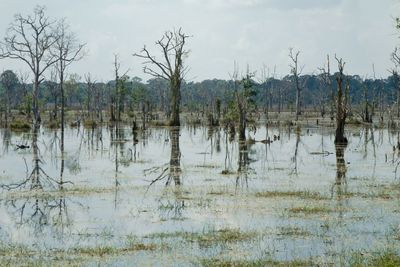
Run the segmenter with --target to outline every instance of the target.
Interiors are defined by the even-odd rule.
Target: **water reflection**
[[[251,144],[247,144],[245,139],[241,140],[239,139],[238,145],[239,147],[238,166],[236,183],[236,187],[240,186],[244,186],[248,187],[248,182],[249,162],[250,164],[248,146]]]
[[[336,163],[336,177],[334,185],[332,189],[332,194],[336,194],[336,195],[338,199],[342,199],[344,194],[347,192],[346,187],[347,187],[347,183],[346,178],[347,168],[346,163],[344,157],[344,152],[346,148],[346,146],[342,145],[335,145]]]
[[[175,185],[180,185],[181,183],[180,174],[181,176],[181,169],[180,162],[181,156],[179,140],[180,134],[180,129],[178,128],[172,128],[170,132],[171,142],[171,146],[170,167],[170,177],[167,182],[168,185],[172,179],[174,181]]]
[[[55,179],[49,176],[45,170],[45,162],[41,154],[38,143],[38,138],[40,135],[40,125],[35,125],[32,132],[31,153],[32,151],[32,168],[31,172],[26,164],[26,178],[18,183],[4,184],[0,186],[9,191],[19,191],[21,195],[18,197],[4,200],[5,207],[9,210],[9,214],[16,220],[16,224],[20,226],[30,226],[33,230],[34,234],[39,237],[39,234],[42,233],[46,226],[52,226],[62,238],[65,226],[71,224],[68,214],[66,198],[63,193],[64,185],[71,182],[64,181],[64,136],[62,135],[60,140],[61,148],[61,162],[60,175],[59,179]],[[56,149],[57,132],[55,132],[49,143],[51,159],[52,161],[59,155],[54,155],[52,150]],[[55,193],[57,190],[59,193]]]
[[[166,139],[165,141],[170,141],[171,150],[170,153],[170,160],[168,166],[161,168],[161,174],[154,180],[150,183],[152,184],[159,180],[166,179],[165,185],[168,186],[173,182],[175,186],[176,186],[172,192],[173,196],[171,197],[166,196],[161,198],[159,201],[158,209],[160,213],[159,215],[162,220],[181,220],[183,217],[183,212],[185,208],[185,203],[183,193],[181,190],[180,186],[182,182],[181,179],[181,168],[180,133],[180,127],[171,128],[169,133],[170,139]],[[166,193],[168,196],[168,190]]]
[[[2,139],[3,149],[3,153],[8,153],[10,145],[11,145],[11,133],[10,129],[6,128],[2,128],[4,129],[1,129]]]
[[[297,127],[296,132],[296,143],[294,153],[293,159],[292,159],[294,163],[294,170],[293,170],[296,175],[297,175],[298,167],[298,151],[300,140],[300,135],[301,131],[300,127]]]
[[[377,160],[376,180],[364,179],[371,174],[371,165],[378,159],[393,151],[386,132],[369,128],[364,132],[359,128],[352,131],[348,148],[336,146],[334,154],[325,150],[334,148],[331,129],[303,128],[303,135],[293,127],[267,128],[250,135],[247,140],[235,140],[231,143],[229,129],[185,127],[179,128],[148,128],[144,131],[133,131],[130,126],[113,126],[91,129],[80,128],[66,129],[66,139],[60,138],[61,150],[58,145],[59,132],[45,130],[30,136],[29,150],[10,150],[7,155],[0,155],[0,167],[15,159],[23,164],[22,158],[27,157],[28,177],[33,170],[38,170],[18,194],[4,194],[0,204],[0,221],[7,226],[23,225],[26,233],[36,231],[37,238],[31,235],[20,243],[39,242],[41,237],[48,240],[50,249],[60,244],[55,233],[71,244],[82,242],[79,237],[80,232],[100,235],[104,229],[114,231],[110,243],[118,243],[121,236],[181,231],[201,232],[205,225],[219,229],[224,227],[246,229],[257,231],[273,228],[281,221],[317,234],[307,238],[279,235],[279,242],[297,245],[299,240],[305,245],[304,253],[315,252],[320,255],[320,251],[327,247],[332,249],[332,253],[349,252],[348,231],[354,231],[359,244],[371,239],[371,235],[359,232],[370,222],[362,219],[372,217],[380,232],[374,233],[374,240],[398,215],[390,205],[382,223],[382,215],[370,214],[368,210],[360,208],[370,204],[378,211],[391,201],[369,201],[359,197],[352,197],[352,192],[367,192],[366,196],[374,193],[369,185],[373,183],[382,184],[392,181],[392,163]],[[300,216],[286,216],[288,208],[306,205],[296,197],[257,197],[256,192],[305,192],[332,192],[332,200],[310,200],[310,204],[327,208],[326,214],[305,220]],[[24,172],[11,168],[5,170],[4,181],[16,183]],[[70,193],[67,179],[73,179],[74,189],[83,190]],[[296,180],[288,174],[294,169],[299,168]],[[147,168],[153,171],[145,180],[142,175]],[[320,221],[324,230],[323,243],[320,242]],[[83,202],[88,208],[81,210],[76,202]],[[196,255],[205,251],[187,251],[182,252]],[[157,181],[157,186],[148,191],[148,185]],[[13,143],[18,143],[19,135],[12,135]],[[272,143],[261,142],[276,135]],[[235,196],[231,193],[236,190],[246,191]],[[13,220],[3,220],[3,214]],[[289,247],[287,253],[297,253]],[[388,137],[396,140],[397,134]],[[384,145],[374,145],[382,140]],[[265,221],[266,213],[271,219]],[[243,242],[246,249],[249,243]],[[352,247],[363,247],[357,244]]]
[[[152,175],[158,173],[159,175],[154,179],[150,183],[149,187],[159,181],[166,180],[165,185],[170,185],[172,181],[177,186],[181,185],[181,165],[180,161],[181,157],[180,144],[180,127],[171,128],[169,132],[169,138],[166,138],[165,141],[167,144],[169,141],[171,149],[170,152],[169,163],[163,164],[162,166],[158,166],[154,167],[144,170],[145,175]]]

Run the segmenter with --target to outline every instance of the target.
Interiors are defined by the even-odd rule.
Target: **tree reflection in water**
[[[254,143],[255,142],[251,139],[245,140],[247,139],[240,139],[239,137],[238,146],[238,152],[239,150],[238,159],[238,166],[236,182],[236,189],[240,188],[238,187],[243,187],[248,188],[248,176],[251,172],[255,172],[253,171],[255,170],[250,167],[250,163],[255,161],[257,161],[253,159],[248,155],[252,152],[251,148]]]
[[[336,189],[337,196],[338,196],[342,195],[343,191],[343,186],[347,185],[346,180],[346,175],[347,169],[344,157],[344,151],[346,147],[347,146],[339,145],[335,145],[336,157],[336,178],[334,186],[337,190]]]
[[[38,144],[38,138],[40,131],[40,125],[34,125],[32,136],[31,148],[32,154],[32,171],[29,171],[27,165],[27,177],[22,181],[18,183],[6,184],[2,184],[1,187],[9,191],[21,191],[21,196],[17,195],[10,199],[5,199],[5,206],[10,210],[10,214],[16,219],[18,225],[22,226],[26,225],[31,226],[36,236],[42,233],[46,226],[51,226],[58,233],[63,236],[65,226],[71,225],[71,221],[68,216],[67,205],[64,193],[64,185],[72,182],[64,181],[64,171],[65,167],[64,154],[64,141],[63,134],[60,141],[61,145],[61,162],[60,175],[59,179],[54,179],[47,174],[44,169],[45,164],[41,156]]]
[[[181,173],[180,158],[181,160],[180,143],[179,139],[180,137],[180,131],[179,127],[170,129],[171,151],[169,165],[168,163],[158,167],[155,167],[145,170],[145,175],[151,175],[149,174],[160,173],[155,179],[151,180],[149,187],[157,182],[165,180],[165,185],[169,185],[172,181],[177,186],[181,185]]]
[[[168,184],[173,180],[175,184],[176,185],[180,185],[181,181],[180,177],[181,171],[180,160],[181,156],[179,140],[180,134],[180,129],[178,128],[173,128],[175,129],[171,129],[170,133],[171,139],[171,146],[170,167],[170,177],[168,182],[167,180],[167,184]]]

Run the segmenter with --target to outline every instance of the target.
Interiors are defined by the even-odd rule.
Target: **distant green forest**
[[[121,80],[118,91],[122,95],[123,111],[134,111],[140,109],[141,104],[145,103],[152,107],[152,110],[156,110],[168,112],[169,106],[169,82],[160,78],[154,78],[147,81],[143,81],[137,77],[124,76]],[[181,90],[181,102],[183,110],[191,112],[214,110],[217,99],[222,104],[222,108],[227,107],[231,101],[234,101],[234,81],[214,79],[197,82],[183,82]],[[397,92],[399,77],[392,75],[384,79],[364,79],[357,75],[345,76],[350,88],[349,92],[351,104],[355,106],[365,103],[366,98],[374,108],[385,110],[397,102]],[[85,107],[93,102],[105,109],[109,102],[109,99],[115,95],[116,91],[115,81],[103,82],[91,81],[88,77],[82,78],[77,75],[72,75],[65,83],[65,90],[66,106],[70,108]],[[270,78],[263,81],[253,80],[253,87],[255,104],[258,109],[268,109],[274,111],[292,110],[294,106],[296,90],[293,80],[294,76],[287,76],[281,79]],[[336,87],[335,74],[330,76],[330,86],[322,74],[320,75],[304,75],[299,77],[302,92],[301,103],[304,108],[328,112]],[[2,73],[0,82],[1,110],[6,107],[7,95],[5,88],[10,88],[10,101],[12,109],[27,109],[31,98],[32,85],[21,81],[13,71],[8,70]],[[42,106],[58,104],[60,100],[60,91],[56,82],[46,81],[40,84],[39,97]]]

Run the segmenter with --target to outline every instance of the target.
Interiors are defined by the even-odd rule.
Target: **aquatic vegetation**
[[[335,211],[335,210],[329,207],[325,206],[303,206],[301,207],[296,207],[288,208],[287,211],[292,214],[301,214],[308,215],[324,213],[330,213]]]
[[[228,243],[245,241],[257,237],[257,233],[255,232],[242,231],[238,229],[223,228],[218,230],[206,230],[202,232],[183,232],[161,233],[156,233],[146,236],[146,238],[153,239],[160,239],[179,238],[185,241],[190,242],[195,242],[202,246],[211,246],[216,245],[220,243]]]
[[[400,254],[392,249],[386,249],[386,250],[374,252],[363,252],[353,253],[353,254],[349,261],[349,266],[356,267],[362,267],[366,266],[367,267],[371,266],[388,267],[393,267],[400,266]]]
[[[277,228],[278,234],[278,235],[282,236],[299,237],[308,237],[312,235],[313,234],[309,231],[301,228],[297,226],[283,226]]]
[[[303,191],[265,191],[263,192],[258,192],[254,195],[257,197],[268,198],[276,198],[283,197],[281,198],[290,197],[299,198],[303,199],[320,200],[326,200],[330,198],[324,196],[317,192]]]
[[[31,123],[27,121],[21,120],[15,120],[10,123],[10,129],[14,131],[29,131],[31,128]]]
[[[209,267],[265,267],[269,266],[288,267],[306,267],[314,265],[311,260],[302,260],[282,261],[278,261],[270,259],[266,259],[244,260],[235,260],[229,259],[214,258],[210,259],[202,259],[201,262],[202,266]]]

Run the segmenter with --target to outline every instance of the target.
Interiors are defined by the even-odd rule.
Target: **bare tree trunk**
[[[246,138],[246,133],[245,135],[246,129],[246,113],[244,109],[242,104],[239,104],[239,139],[241,140],[245,140]]]
[[[173,180],[176,186],[181,184],[180,177],[181,170],[180,165],[180,160],[181,156],[179,144],[179,128],[175,128],[170,131],[171,142],[171,146],[170,167],[170,175],[173,179]]]
[[[62,180],[62,176],[64,164],[64,154],[63,156],[64,148],[64,137],[65,119],[65,103],[64,88],[63,84],[64,78],[64,73],[62,72],[60,72],[60,84],[61,102],[61,139],[62,165],[61,178]]]
[[[340,59],[336,58],[336,59],[338,63],[339,72],[336,78],[338,88],[337,97],[337,109],[336,124],[337,122],[335,137],[335,144],[347,144],[347,139],[344,134],[345,126],[345,122],[347,115],[347,92],[344,92],[343,87],[343,71],[345,63]],[[347,87],[346,91],[348,91],[349,85],[345,86]]]
[[[301,74],[301,69],[299,69],[298,62],[298,57],[300,53],[300,50],[295,53],[293,53],[293,49],[291,47],[289,50],[289,56],[292,62],[290,66],[291,70],[292,75],[293,74],[295,80],[296,92],[296,121],[298,121],[299,114],[300,116],[301,114],[301,98],[300,100],[301,94],[301,88],[299,82],[299,77]]]
[[[301,113],[300,100],[301,102],[300,97],[300,88],[298,82],[298,77],[294,78],[296,79],[296,121],[298,121],[298,118]]]
[[[41,118],[40,116],[38,99],[39,97],[39,83],[38,76],[36,76],[35,79],[33,86],[33,97],[32,102],[33,100],[32,106],[32,110],[34,115],[35,123],[39,123],[41,122]]]
[[[279,115],[281,113],[282,101],[282,89],[283,88],[279,87],[278,94],[278,111]]]
[[[171,102],[171,115],[170,126],[180,126],[180,90],[181,82],[179,78],[180,77],[176,77],[172,80],[171,85],[171,91],[172,95]]]

